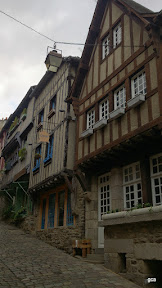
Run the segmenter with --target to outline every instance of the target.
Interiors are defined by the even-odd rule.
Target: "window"
[[[88,112],[87,115],[87,129],[92,128],[93,128],[93,126],[95,122],[95,110],[92,110]]]
[[[41,145],[40,145],[36,148],[35,152],[34,163],[34,167],[32,171],[34,172],[39,169],[40,165],[41,153]]]
[[[125,87],[120,87],[119,89],[114,92],[114,110],[115,110],[120,107],[126,108],[125,107],[126,101],[126,96]]]
[[[66,188],[63,190],[61,190],[54,193],[51,193],[47,195],[42,197],[41,206],[41,229],[52,228],[64,226],[70,226],[74,225],[74,218],[72,214],[71,203],[71,195],[70,191]]]
[[[153,205],[158,205],[162,204],[162,153],[151,157],[150,161],[151,173],[151,179],[152,189]]]
[[[121,43],[122,39],[122,31],[121,22],[116,26],[115,27],[115,28],[110,31],[105,38],[103,38],[102,42],[101,46],[102,44],[102,60],[106,58],[107,55]],[[112,37],[109,36],[112,35]]]
[[[106,212],[110,211],[110,183],[109,174],[104,174],[98,178],[99,195],[99,209],[100,207],[99,216],[100,220],[102,219],[102,215],[108,213]]]
[[[121,23],[119,23],[113,30],[113,46],[115,49],[117,45],[121,43],[122,36],[122,32]]]
[[[56,95],[50,100],[50,104],[49,111],[50,111],[54,109],[56,109]]]
[[[46,143],[46,149],[45,158],[43,162],[45,163],[49,161],[51,158],[52,160],[53,150],[53,145],[54,139],[54,135],[51,135],[49,139],[49,143]]]
[[[99,118],[100,120],[104,118],[104,119],[108,119],[109,113],[109,102],[107,98],[106,100],[102,101],[99,106]]]
[[[140,168],[140,164],[137,162],[123,168],[123,180],[124,186],[123,184],[124,192],[124,205],[125,209],[130,209],[138,205],[138,204],[142,204],[142,190],[141,179]]]
[[[139,73],[134,76],[131,81],[132,93],[132,98],[136,97],[137,95],[141,94],[145,95],[146,93],[146,82],[145,71],[144,73],[143,71]]]
[[[103,39],[102,44],[102,59],[104,59],[110,52],[110,45],[109,47],[110,43],[110,38],[109,34]]]
[[[43,123],[44,115],[44,109],[39,113],[38,120],[38,124]]]

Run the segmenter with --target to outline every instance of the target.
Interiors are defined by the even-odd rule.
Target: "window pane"
[[[62,192],[59,192],[58,197],[58,226],[63,226],[64,224],[64,196],[65,192],[64,191],[60,191]]]
[[[49,202],[48,217],[48,227],[50,228],[54,227],[54,223],[55,207],[55,194],[51,194],[49,197]]]
[[[71,206],[71,195],[70,191],[68,191],[67,204],[67,224],[68,226],[73,225],[73,218]]]
[[[45,227],[45,217],[46,203],[46,199],[43,199],[43,203],[42,212],[42,218],[41,225],[41,229],[44,229]]]

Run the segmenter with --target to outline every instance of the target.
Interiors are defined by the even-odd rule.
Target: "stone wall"
[[[130,223],[119,225],[115,225],[105,226],[105,246],[104,250],[105,266],[117,273],[122,273],[123,276],[135,282],[145,288],[145,279],[152,277],[157,278],[157,285],[162,281],[159,277],[158,272],[160,265],[162,268],[162,217],[161,220],[154,221]],[[150,286],[153,284],[150,284],[149,287],[161,287],[159,286]]]

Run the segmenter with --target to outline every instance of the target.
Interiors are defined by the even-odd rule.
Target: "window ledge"
[[[38,131],[43,127],[43,123],[41,122],[40,122],[37,127],[37,131]]]
[[[53,157],[49,156],[47,157],[43,160],[44,164],[44,167],[51,163],[52,162],[52,158]]]
[[[105,227],[106,226],[116,225],[130,223],[143,222],[150,221],[161,220],[162,218],[162,205],[158,205],[160,206],[149,207],[132,210],[119,212],[116,213],[106,214],[102,216],[102,221],[99,222],[99,226]]]
[[[40,164],[39,166],[35,166],[32,170],[33,174],[35,174],[39,172]]]
[[[81,137],[85,138],[91,136],[93,134],[93,130],[94,129],[90,128],[86,130],[81,133]]]
[[[95,123],[93,129],[94,127],[94,130],[100,129],[107,125],[107,119],[104,119],[104,118],[100,120]]]
[[[125,114],[125,108],[124,107],[120,107],[115,110],[111,112],[110,111],[109,117],[110,115],[110,119],[116,119],[120,117],[124,114]]]
[[[145,100],[145,95],[141,94],[138,95],[133,98],[129,100],[128,100],[127,104],[128,108],[132,108],[137,106],[144,102]]]
[[[55,109],[51,109],[47,116],[49,120],[56,112]]]

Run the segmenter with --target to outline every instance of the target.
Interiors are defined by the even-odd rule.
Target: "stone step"
[[[104,254],[104,248],[96,248],[95,250],[95,254]]]
[[[86,258],[85,259],[86,262],[94,263],[99,264],[103,264],[104,262],[104,254],[88,254]]]

